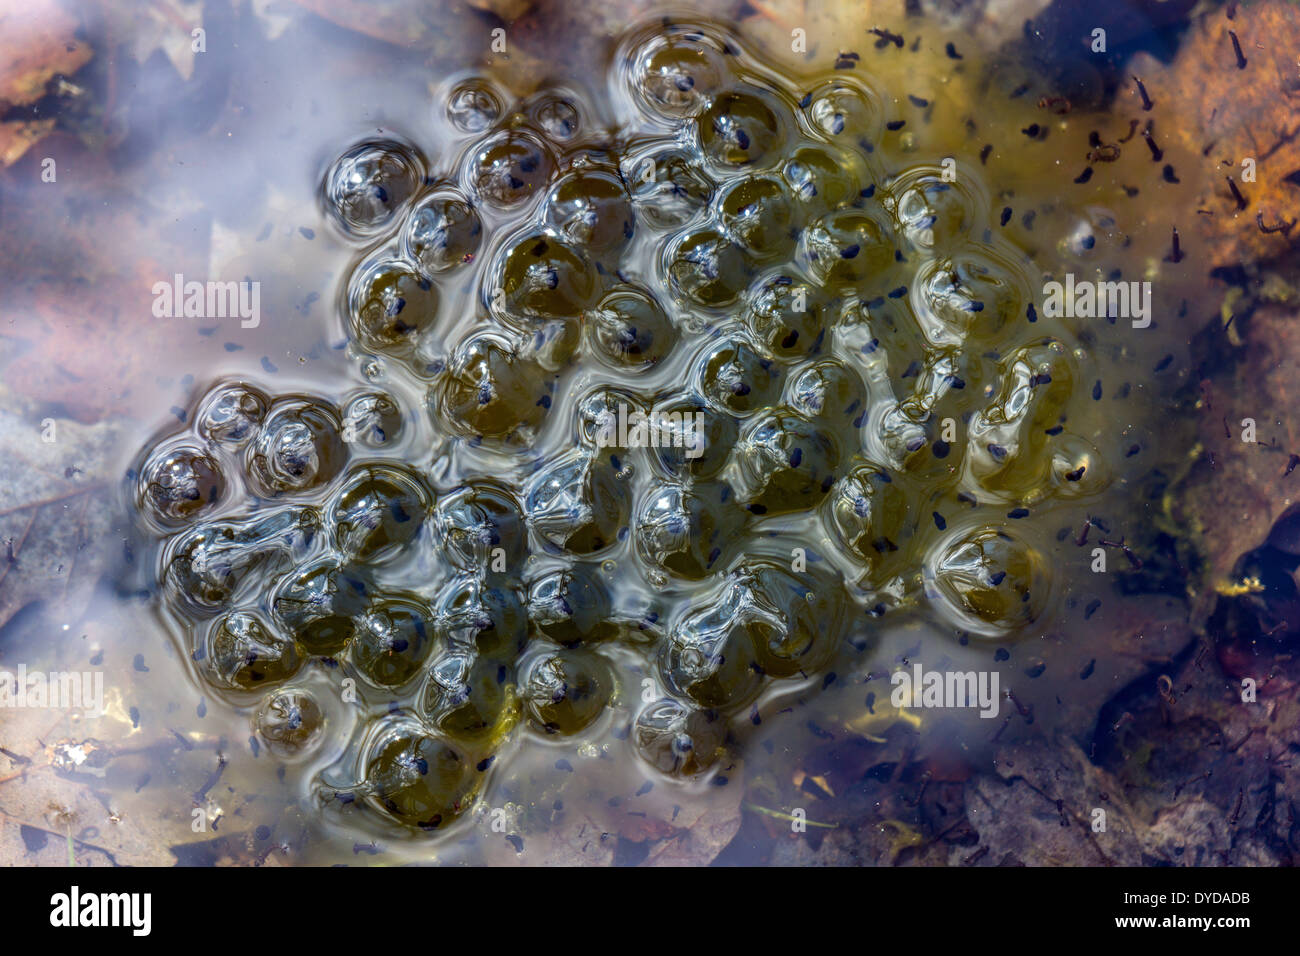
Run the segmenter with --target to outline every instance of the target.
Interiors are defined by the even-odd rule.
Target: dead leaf
[[[78,23],[54,0],[32,0],[21,4],[7,4],[0,12],[0,107],[27,104],[44,95],[47,83],[57,74],[72,75],[93,56],[93,50],[73,36]]]
[[[45,95],[49,82],[57,75],[71,76],[92,58],[93,50],[75,37],[77,22],[53,0],[36,0],[30,3],[10,4],[0,9],[0,115],[4,115],[11,107],[33,103]],[[56,124],[54,119],[16,119],[0,124],[0,166],[8,167],[18,161],[30,147],[50,133]]]
[[[1196,228],[1215,265],[1226,266],[1274,258],[1300,242],[1300,188],[1288,178],[1300,170],[1300,66],[1295,57],[1300,44],[1300,11],[1286,0],[1268,0],[1238,7],[1232,20],[1221,6],[1199,16],[1188,30],[1171,65],[1165,66],[1143,53],[1130,64],[1133,73],[1141,77],[1153,102],[1158,135],[1178,140],[1186,150],[1212,164],[1213,174],[1206,176],[1194,203]],[[1242,161],[1253,160],[1253,182],[1247,180]],[[1234,183],[1245,205],[1233,192]]]
[[[408,0],[292,0],[299,6],[343,28],[399,46],[416,47],[428,45],[447,32],[448,25],[473,15],[458,2],[413,3]]]
[[[1300,468],[1291,467],[1291,453],[1300,452],[1300,423],[1294,399],[1300,379],[1300,317],[1288,307],[1268,304],[1256,309],[1242,325],[1242,346],[1233,353],[1232,360],[1203,388],[1199,427],[1200,454],[1184,486],[1173,496],[1174,513],[1199,534],[1207,561],[1194,620],[1201,620],[1215,601],[1215,585],[1229,583],[1232,570],[1240,556],[1262,544],[1277,518],[1300,498]],[[1247,417],[1255,422],[1257,442],[1242,441]]]
[[[31,406],[0,388],[0,628],[29,602],[57,602],[71,618],[79,618],[120,540],[113,532],[114,507],[106,467],[118,438],[117,428],[106,424],[84,426],[68,420],[40,419]]]

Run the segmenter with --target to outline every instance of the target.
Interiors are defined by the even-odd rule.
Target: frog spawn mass
[[[326,172],[320,194],[327,213],[359,251],[340,303],[354,348],[390,360],[423,391],[434,432],[450,440],[455,468],[418,467],[391,450],[403,426],[397,398],[371,389],[340,406],[319,395],[272,395],[249,382],[224,382],[203,397],[186,433],[166,437],[132,472],[135,501],[161,546],[162,589],[202,681],[252,713],[255,730],[277,756],[300,755],[319,743],[325,711],[298,678],[321,661],[353,681],[365,713],[349,766],[332,769],[327,794],[420,830],[443,828],[473,804],[507,739],[609,733],[609,712],[637,711],[626,739],[654,771],[678,777],[704,775],[737,746],[737,719],[775,685],[817,676],[850,634],[870,634],[868,614],[919,598],[960,635],[1008,640],[1045,614],[1052,583],[1028,528],[1006,526],[1027,504],[1097,492],[1104,480],[1096,449],[1065,430],[1081,353],[1033,310],[1025,254],[989,233],[979,190],[944,175],[938,159],[905,162],[882,147],[882,97],[861,79],[840,74],[799,85],[758,67],[736,39],[710,26],[660,23],[630,32],[618,46],[604,103],[620,115],[599,118],[561,89],[516,104],[485,80],[466,79],[443,96],[450,147],[432,160],[405,141],[369,140],[345,151]],[[639,657],[659,695],[646,701],[613,647]],[[949,528],[940,509],[965,512]]]

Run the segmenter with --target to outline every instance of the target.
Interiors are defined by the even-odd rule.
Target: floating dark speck
[[[1231,40],[1236,58],[1236,65],[1238,69],[1244,69],[1247,65],[1248,61],[1244,56],[1239,40],[1235,32],[1230,30],[1228,33]]]

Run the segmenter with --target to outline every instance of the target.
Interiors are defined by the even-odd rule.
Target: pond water
[[[105,435],[108,578],[85,611],[37,601],[5,626],[4,664],[103,670],[107,713],[59,727],[112,755],[93,767],[114,810],[148,819],[182,862],[513,862],[765,861],[837,761],[927,762],[932,772],[987,765],[995,743],[1062,733],[1086,739],[1099,706],[1133,676],[1146,634],[1115,650],[1135,607],[1173,606],[1157,541],[1163,486],[1185,458],[1189,439],[1174,414],[1206,268],[1194,249],[1170,262],[1179,191],[1195,188],[1193,164],[1170,142],[1153,164],[1131,95],[1096,110],[1086,43],[1064,49],[1051,77],[934,20],[910,18],[876,35],[846,12],[843,37],[810,33],[805,51],[790,52],[788,31],[693,16],[644,15],[615,33],[495,36],[493,19],[465,13],[411,22],[417,39],[404,48],[301,12],[286,30],[228,12],[210,18],[188,82],[157,54],[117,90],[109,158],[61,161],[58,182],[6,187],[5,215],[44,223],[37,246],[113,244],[130,277],[101,277],[103,323],[88,323],[79,391],[15,406],[33,419],[70,420],[64,435]],[[55,270],[16,264],[2,293],[10,307],[40,301],[47,317],[82,308],[86,292]],[[971,707],[896,698],[894,673],[977,676]],[[631,414],[689,413],[672,428],[628,428]],[[1049,283],[1070,284],[1072,309],[1054,309]],[[1119,295],[1133,295],[1089,312],[1081,292]],[[1185,170],[1181,187],[1161,181],[1163,163]]]

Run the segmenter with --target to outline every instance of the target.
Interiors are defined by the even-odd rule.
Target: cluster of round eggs
[[[448,144],[433,164],[407,141],[370,139],[347,150],[325,173],[321,200],[342,234],[360,248],[340,307],[357,351],[392,361],[423,394],[439,444],[438,467],[389,450],[403,419],[394,397],[368,389],[340,408],[320,396],[269,396],[249,383],[223,383],[203,398],[189,430],[153,448],[135,473],[137,501],[166,542],[160,566],[169,602],[187,625],[199,674],[234,695],[269,692],[255,712],[263,738],[290,753],[318,734],[321,709],[293,679],[310,656],[357,678],[365,721],[353,785],[334,789],[413,827],[439,828],[466,808],[517,723],[542,736],[600,733],[607,714],[635,710],[630,739],[647,763],[668,775],[700,775],[733,745],[730,721],[775,683],[816,677],[850,633],[896,602],[921,594],[964,634],[1006,638],[1045,612],[1051,576],[1018,519],[1043,498],[1094,493],[1104,481],[1095,450],[1063,428],[1077,375],[1066,331],[1035,314],[1026,257],[988,229],[977,172],[893,158],[885,143],[885,101],[867,84],[837,72],[803,89],[748,59],[737,39],[712,26],[658,22],[629,32],[618,45],[599,119],[575,94],[549,89],[517,105],[483,78],[450,84],[438,126]]]

